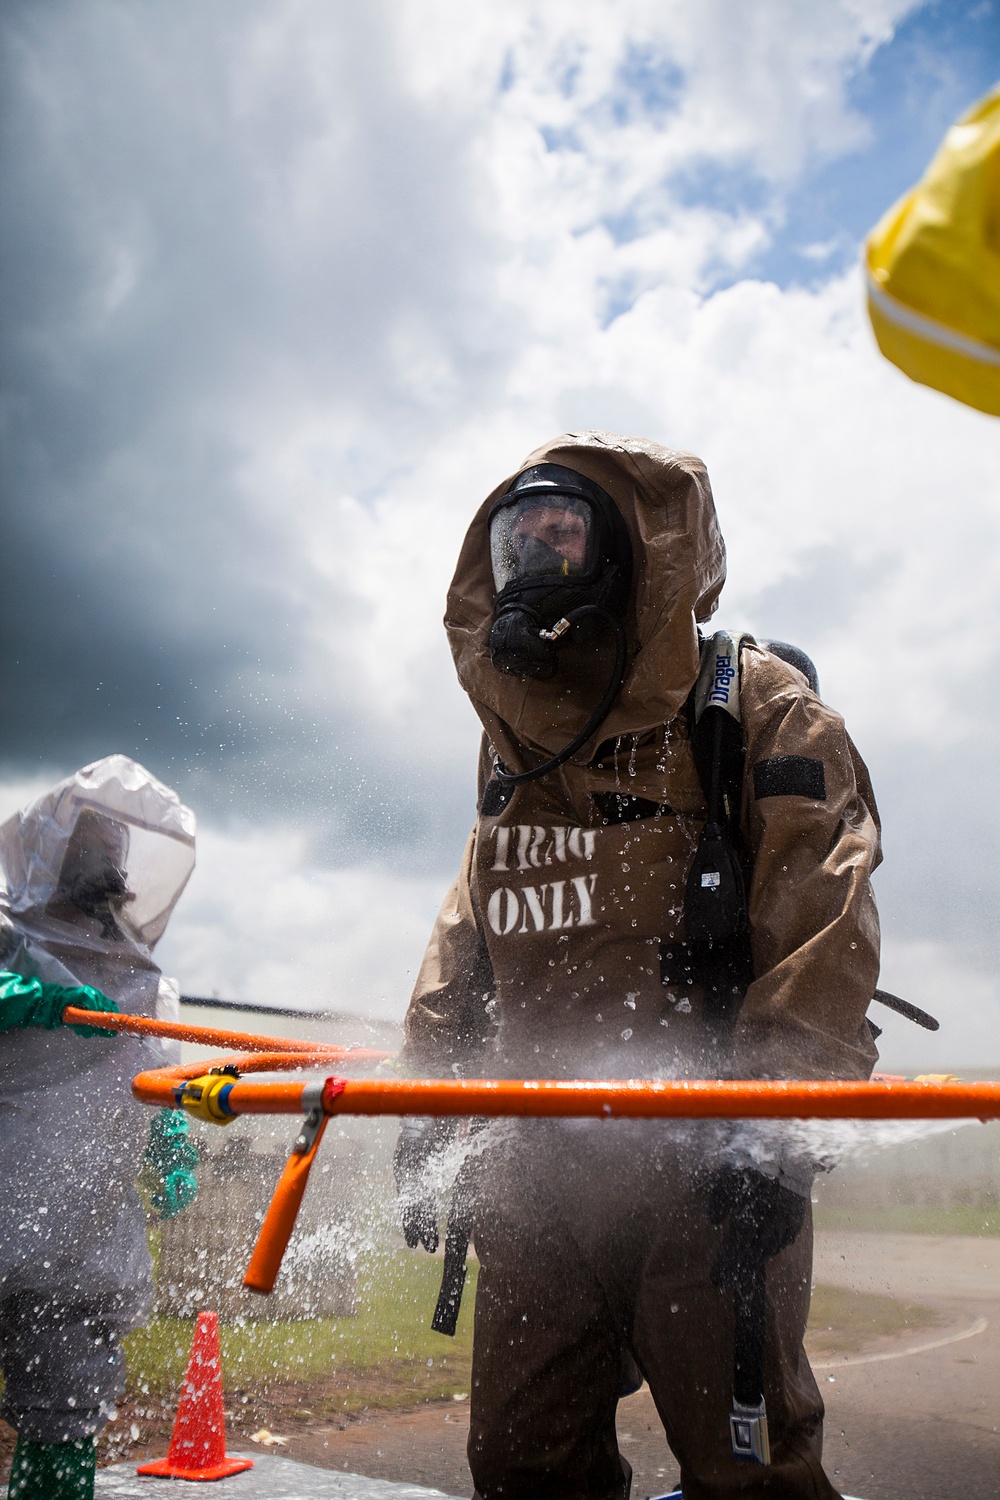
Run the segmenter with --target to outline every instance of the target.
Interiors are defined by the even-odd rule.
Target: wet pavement
[[[817,1362],[816,1372],[827,1407],[823,1464],[833,1480],[872,1500],[996,1500],[1000,1493],[1000,1239],[840,1232],[817,1235],[815,1280],[926,1304],[940,1314],[941,1325],[852,1357]]]
[[[939,1319],[931,1326],[869,1342],[861,1352],[817,1357],[815,1369],[827,1407],[824,1464],[842,1494],[870,1500],[998,1500],[1000,1480],[1000,1239],[836,1232],[816,1235],[815,1280],[930,1306]],[[433,1403],[412,1411],[371,1413],[362,1420],[290,1433],[290,1453],[305,1462],[436,1486],[455,1496],[468,1496],[472,1488],[464,1453],[468,1435],[468,1405]],[[647,1387],[618,1405],[620,1449],[634,1469],[633,1500],[669,1493],[680,1477]]]
[[[254,1468],[211,1484],[211,1500],[442,1500],[443,1491],[352,1474],[341,1474],[281,1458],[254,1454]],[[137,1476],[134,1463],[99,1470],[94,1495],[102,1500],[146,1500],[164,1492],[163,1479]],[[172,1486],[166,1493],[176,1495]]]
[[[831,1232],[816,1235],[816,1281],[925,1304],[938,1314],[934,1325],[867,1343],[859,1352],[818,1357],[814,1366],[827,1406],[824,1465],[842,1494],[870,1500],[996,1500],[1000,1493],[1000,1239]],[[211,1485],[212,1500],[299,1500],[427,1500],[470,1495],[472,1487],[465,1458],[468,1424],[467,1402],[431,1403],[414,1410],[372,1412],[362,1419],[289,1431],[288,1458],[254,1452],[255,1469]],[[634,1469],[633,1500],[670,1493],[679,1476],[647,1388],[618,1405],[620,1448]],[[96,1496],[133,1500],[156,1493],[161,1480],[137,1478],[132,1463],[99,1471]]]

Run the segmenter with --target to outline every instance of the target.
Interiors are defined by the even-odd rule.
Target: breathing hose
[[[615,634],[616,652],[614,668],[607,688],[599,703],[582,729],[563,749],[539,766],[526,771],[515,773],[507,771],[498,760],[495,764],[493,773],[505,786],[514,786],[539,779],[562,766],[594,735],[606,718],[624,682],[627,656],[627,645],[625,632],[620,620],[604,607],[597,605],[583,605],[571,611],[553,627],[553,634],[565,621],[570,627],[585,615],[594,614],[609,624]]]

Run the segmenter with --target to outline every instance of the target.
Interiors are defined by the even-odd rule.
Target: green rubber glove
[[[87,1010],[119,1013],[119,1006],[97,989],[90,986],[63,986],[45,983],[35,978],[30,979],[4,970],[0,975],[0,1032],[21,1027],[39,1026],[52,1030],[62,1025],[62,1011],[69,1005]],[[116,1034],[97,1027],[78,1025],[70,1028],[77,1034],[86,1037],[111,1037]]]
[[[150,1201],[162,1221],[173,1218],[191,1203],[197,1195],[198,1187],[196,1177],[192,1172],[179,1169],[168,1174],[163,1180],[161,1189],[152,1194]]]
[[[200,1156],[197,1147],[190,1139],[190,1126],[186,1115],[181,1111],[163,1108],[153,1117],[144,1160],[157,1183],[150,1201],[162,1220],[171,1219],[192,1202],[197,1192],[197,1182],[192,1169],[199,1164]]]

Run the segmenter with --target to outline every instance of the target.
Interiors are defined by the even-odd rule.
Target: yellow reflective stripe
[[[933,319],[912,309],[885,290],[866,264],[867,291],[869,299],[883,316],[896,326],[930,343],[986,365],[1000,367],[1000,349],[964,335]]]

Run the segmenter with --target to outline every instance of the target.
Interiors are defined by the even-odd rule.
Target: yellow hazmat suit
[[[950,129],[921,182],[888,211],[870,235],[865,250],[869,315],[881,351],[908,376],[985,412],[1000,416],[1000,87],[981,101]]]

